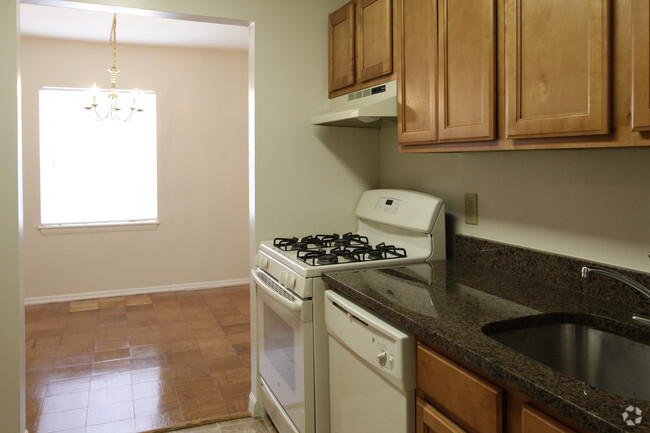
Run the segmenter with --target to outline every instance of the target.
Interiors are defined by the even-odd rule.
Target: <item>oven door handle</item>
[[[287,308],[293,312],[300,312],[302,309],[302,301],[298,299],[296,301],[292,301],[284,297],[273,289],[268,286],[259,276],[257,270],[251,270],[251,274],[257,286],[263,290],[266,295],[267,295],[275,301]]]

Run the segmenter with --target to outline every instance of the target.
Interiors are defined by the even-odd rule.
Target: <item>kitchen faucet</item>
[[[650,290],[636,281],[629,278],[617,272],[595,268],[591,268],[584,266],[581,270],[581,276],[586,279],[593,273],[605,275],[623,283],[635,289],[650,299]],[[650,327],[650,317],[636,313],[632,315],[632,319]]]

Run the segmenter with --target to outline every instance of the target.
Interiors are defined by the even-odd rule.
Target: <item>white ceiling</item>
[[[135,15],[117,13],[117,44],[123,43],[235,50],[248,50],[248,28],[244,26]],[[113,13],[105,11],[94,11],[60,7],[44,6],[20,3],[20,26],[22,35],[52,38],[101,42],[109,42]]]

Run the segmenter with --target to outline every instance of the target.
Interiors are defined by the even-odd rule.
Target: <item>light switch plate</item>
[[[478,195],[475,193],[465,193],[465,223],[467,224],[478,225]]]

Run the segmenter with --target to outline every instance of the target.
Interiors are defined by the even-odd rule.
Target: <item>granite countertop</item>
[[[482,330],[487,325],[495,329],[502,325],[493,323],[535,315],[542,321],[547,313],[585,322],[605,330],[609,329],[630,334],[635,339],[650,345],[650,332],[632,321],[630,308],[605,299],[460,260],[447,260],[390,268],[381,268],[325,273],[322,278],[332,287],[361,304],[411,331],[418,337],[444,350],[540,403],[559,414],[595,433],[614,432],[639,432],[650,433],[650,402],[619,396],[593,387],[533,360],[485,335]],[[644,412],[641,424],[627,427],[621,415],[628,406],[638,407]]]

